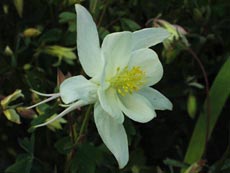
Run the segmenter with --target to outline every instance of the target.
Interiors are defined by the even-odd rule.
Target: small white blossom
[[[47,101],[60,96],[65,104],[70,105],[65,110],[53,119],[45,123],[37,126],[46,125],[65,115],[73,110],[89,104],[94,104],[94,119],[99,133],[104,143],[113,154],[117,160],[120,168],[123,168],[127,164],[129,156],[127,136],[123,125],[124,115],[135,121],[143,123],[150,121],[156,116],[155,110],[172,110],[172,104],[167,98],[157,91],[150,87],[158,82],[162,77],[163,73],[163,69],[157,55],[150,47],[162,42],[169,35],[166,30],[159,28],[150,28],[144,29],[134,32],[127,31],[114,33],[107,35],[100,46],[98,34],[96,26],[89,12],[83,6],[76,4],[77,20],[77,49],[80,62],[85,72],[90,77],[90,81],[80,75],[66,79],[60,86],[60,94],[46,95],[53,97]]]

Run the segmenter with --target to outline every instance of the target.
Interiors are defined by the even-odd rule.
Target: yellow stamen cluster
[[[134,66],[134,67],[130,69],[127,67],[125,67],[121,72],[119,67],[118,69],[117,67],[117,73],[110,81],[111,86],[115,88],[120,95],[124,96],[128,93],[133,93],[134,91],[138,91],[143,85],[145,83],[144,78],[145,80],[145,72],[138,66]]]

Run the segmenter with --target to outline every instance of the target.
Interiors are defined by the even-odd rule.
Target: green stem
[[[17,59],[18,51],[20,46],[21,40],[21,36],[22,35],[18,34],[16,42],[15,51],[15,52],[11,57],[11,66],[13,67],[17,67]]]
[[[85,116],[85,117],[82,124],[79,134],[79,139],[81,136],[82,135],[85,133],[89,120],[91,110],[93,106],[92,103],[88,108],[86,113]]]
[[[91,104],[88,108],[83,121],[81,126],[80,131],[78,135],[78,137],[74,138],[77,140],[74,140],[74,144],[71,151],[70,152],[67,156],[65,167],[65,171],[63,172],[68,173],[69,173],[71,164],[71,160],[72,160],[74,155],[76,151],[76,148],[79,143],[79,142],[82,138],[82,137],[85,132],[87,128],[90,116],[91,108],[92,110],[93,105]]]
[[[67,155],[67,159],[66,160],[64,173],[69,173],[70,171],[71,162],[72,158],[72,151],[69,151],[71,152]]]
[[[101,24],[106,11],[108,5],[110,1],[108,0],[106,0],[103,11],[102,12],[98,21],[97,25],[98,29]]]
[[[74,128],[76,123],[73,122],[73,119],[72,114],[70,114],[66,117],[68,118],[69,130],[70,131],[69,136],[70,136],[72,141],[70,142],[75,143],[77,139],[76,132]],[[71,162],[73,155],[74,151],[75,152],[73,148],[68,154],[66,160],[65,164],[65,168],[64,173],[69,173],[70,171]]]
[[[209,82],[207,73],[201,61],[195,52],[190,48],[187,49],[187,50],[197,62],[202,72],[204,79],[205,83],[206,95],[207,100],[206,105],[206,116],[207,114],[206,121],[207,119],[206,124],[206,128],[205,145],[205,150],[203,154],[203,157],[204,159],[207,153],[207,150],[208,142],[210,135],[209,130],[210,132],[210,127],[211,111],[211,106],[209,92],[210,88],[209,90]]]

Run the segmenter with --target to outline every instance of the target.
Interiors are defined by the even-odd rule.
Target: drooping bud
[[[41,31],[35,28],[28,28],[24,30],[23,35],[23,36],[28,38],[35,37],[39,36],[41,33]]]
[[[4,53],[4,54],[8,56],[12,56],[14,54],[11,48],[7,45],[5,48]]]

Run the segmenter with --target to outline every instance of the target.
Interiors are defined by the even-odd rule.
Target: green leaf
[[[134,21],[126,18],[122,18],[121,20],[121,24],[123,29],[126,30],[134,31],[140,29],[140,26]]]
[[[62,124],[68,123],[67,122],[64,118],[60,118],[51,123],[46,126],[51,130],[55,132],[57,130],[62,130],[63,128],[62,129]],[[46,122],[56,117],[58,115],[56,114],[53,115],[47,119],[46,118]]]
[[[71,150],[73,146],[72,141],[71,143],[71,139],[68,135],[67,137],[64,137],[60,139],[56,142],[54,146],[55,146],[55,147],[58,151],[59,153],[64,154],[68,154]]]
[[[1,105],[3,109],[7,109],[9,107],[7,106],[11,104],[10,103],[16,100],[21,97],[23,98],[25,96],[21,93],[23,92],[19,89],[18,88],[15,92],[9,95],[2,100],[1,101]]]
[[[22,17],[23,13],[23,8],[24,0],[14,0],[14,4],[17,11],[20,17]]]
[[[60,29],[56,28],[52,29],[51,29],[46,32],[40,37],[39,42],[45,43],[50,42],[48,43],[53,42],[58,42],[56,41],[60,40],[62,33],[62,31]]]
[[[98,7],[97,9],[99,1],[97,0],[91,0],[89,1],[90,3],[89,7],[90,5],[90,12],[93,14],[96,14],[94,13],[98,12]],[[95,15],[93,15],[93,16],[94,16]]]
[[[21,124],[20,117],[17,112],[13,109],[8,109],[2,112],[4,113],[4,114],[8,120],[17,124]]]
[[[23,155],[19,155],[17,158],[16,162],[5,170],[5,173],[30,173],[32,166],[33,161],[33,157],[29,154],[21,154]]]
[[[169,166],[177,167],[184,168],[188,168],[189,165],[180,161],[168,158],[167,158],[163,161],[164,163],[165,164]]]
[[[106,28],[102,27],[99,27],[99,35],[102,40],[106,37],[105,36],[109,34],[109,32]]]
[[[34,149],[34,145],[35,139],[34,134],[32,134],[30,140],[29,138],[19,139],[19,144],[21,147],[22,148],[27,152],[31,154],[32,155],[33,155]]]
[[[99,149],[90,144],[83,144],[77,149],[77,153],[73,159],[71,163],[71,173],[94,173],[96,168],[96,164],[100,162],[102,158],[102,154]]]
[[[44,90],[44,88],[43,84],[46,83],[46,85],[48,80],[46,80],[44,76],[44,72],[39,68],[31,68],[31,70],[28,70],[25,76],[26,78],[26,82],[29,87],[39,91]]]
[[[71,12],[63,12],[59,14],[59,23],[68,23],[68,22],[76,20],[76,14]]]
[[[45,46],[38,49],[37,50],[37,54],[44,53],[48,54],[52,56],[58,57],[62,59],[67,59],[72,60],[76,59],[76,56],[74,52],[72,52],[76,49],[74,48],[70,48],[57,45],[54,45],[50,46]]]
[[[76,30],[76,14],[71,12],[62,12],[59,16],[59,23],[68,23],[69,26],[68,30],[71,32],[75,32]]]
[[[222,67],[214,81],[210,90],[210,102],[211,108],[210,113],[209,138],[221,113],[223,107],[230,93],[230,75],[229,71],[230,67],[230,59],[228,58],[224,65]],[[199,118],[196,123],[194,131],[190,141],[184,161],[187,163],[191,164],[201,159],[203,153],[205,148],[205,141],[206,131],[207,117],[206,113],[201,113]]]
[[[71,22],[70,21],[68,30],[71,32],[76,32],[76,23],[75,22]]]
[[[200,172],[204,166],[205,165],[205,161],[199,161],[195,163],[194,163],[187,169],[186,169],[184,173],[200,173]]]
[[[50,106],[47,104],[43,104],[41,105],[40,105],[36,107],[36,111],[38,112],[39,116],[32,120],[34,121],[31,122],[31,126],[35,126],[39,124],[43,123],[49,118],[56,113],[54,113],[55,111],[56,105],[52,106]]]

